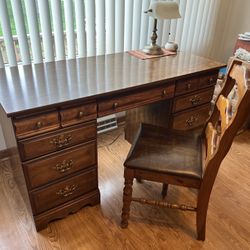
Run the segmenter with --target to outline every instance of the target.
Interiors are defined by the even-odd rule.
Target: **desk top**
[[[183,78],[184,77],[194,75],[198,73],[220,68],[225,66],[225,64],[190,54],[181,52],[174,56],[169,56],[146,60],[140,60],[126,53],[122,53],[109,55],[61,61],[24,66],[20,66],[3,69],[0,69],[0,101],[1,105],[8,116],[12,116],[25,112],[38,110],[42,108],[51,108],[63,103],[67,104],[76,101],[87,101],[93,99],[111,96],[142,87],[146,88],[169,81]]]

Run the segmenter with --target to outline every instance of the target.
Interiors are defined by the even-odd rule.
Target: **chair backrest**
[[[203,153],[204,157],[203,166],[203,181],[213,185],[215,179],[219,168],[222,161],[231,147],[234,138],[238,131],[243,125],[250,114],[250,63],[246,63],[236,59],[231,62],[231,64],[228,71],[223,89],[218,97],[213,111],[204,129],[202,137],[203,139]],[[237,100],[229,99],[229,95],[232,90],[237,90]]]

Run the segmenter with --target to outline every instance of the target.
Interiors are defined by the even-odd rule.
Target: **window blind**
[[[4,67],[5,63],[11,66],[16,66],[18,62],[25,64],[46,62],[71,58],[100,55],[131,50],[141,49],[147,44],[151,42],[150,38],[153,26],[153,19],[143,13],[149,8],[150,3],[158,0],[0,0],[0,24],[2,32],[2,37],[0,37],[0,67]],[[163,47],[168,40],[177,42],[180,50],[184,50],[207,56],[212,48],[213,37],[218,14],[218,8],[221,4],[222,0],[176,0],[179,4],[182,18],[174,20],[158,20],[158,38],[157,43]],[[8,7],[11,6],[12,14]],[[19,53],[16,57],[16,52]]]

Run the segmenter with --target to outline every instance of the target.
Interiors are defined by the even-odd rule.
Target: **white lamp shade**
[[[150,6],[148,11],[147,12],[148,15],[156,19],[171,19],[180,18],[181,16],[179,12],[179,7],[177,3],[175,2],[166,2],[160,1],[158,2],[153,2]]]

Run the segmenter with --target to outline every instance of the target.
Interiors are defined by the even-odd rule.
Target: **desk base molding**
[[[34,215],[34,219],[37,231],[39,231],[45,229],[48,225],[48,223],[55,220],[64,218],[71,214],[75,213],[79,210],[85,206],[89,205],[92,206],[99,204],[100,204],[100,194],[99,189],[97,189],[85,195],[84,195],[77,198],[64,204],[53,209],[51,209],[39,215],[35,216]]]

